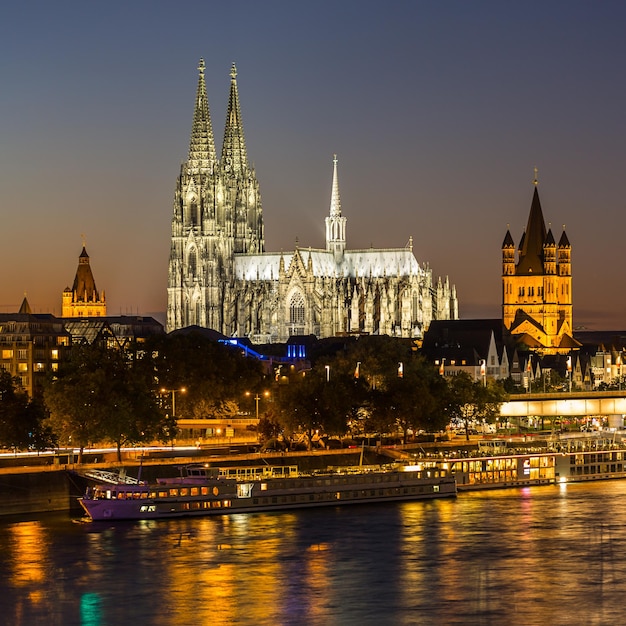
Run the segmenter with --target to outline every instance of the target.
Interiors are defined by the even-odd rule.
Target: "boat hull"
[[[426,477],[410,472],[383,472],[361,475],[325,476],[288,478],[248,481],[222,480],[188,483],[183,480],[162,485],[109,485],[97,487],[91,494],[78,500],[89,517],[95,521],[162,519],[181,517],[276,511],[317,507],[435,499],[445,497],[455,497],[457,492],[454,478],[447,476]]]

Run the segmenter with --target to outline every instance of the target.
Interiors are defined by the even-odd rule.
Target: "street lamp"
[[[175,403],[176,392],[185,393],[187,391],[185,387],[181,387],[180,389],[171,389],[161,388],[160,390],[162,394],[171,393],[172,395],[172,418],[176,418]]]
[[[257,392],[254,397],[255,403],[255,409],[256,419],[258,422],[259,418],[259,402],[261,398]],[[269,397],[270,393],[269,391],[264,391],[263,393],[263,397]],[[246,396],[250,397],[251,393],[250,392],[246,392]]]

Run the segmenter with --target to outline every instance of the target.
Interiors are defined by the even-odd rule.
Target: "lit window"
[[[3,349],[2,352],[2,358],[5,359],[9,359],[13,358],[13,350],[9,349]]]
[[[58,349],[52,349],[51,352],[51,358],[55,360],[58,360],[59,356],[59,352]]]

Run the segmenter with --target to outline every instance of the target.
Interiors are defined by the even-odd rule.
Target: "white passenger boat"
[[[94,484],[79,501],[91,520],[128,520],[239,513],[364,503],[418,500],[456,496],[456,481],[444,469],[414,465],[398,465],[388,468],[339,468],[335,470],[308,474],[301,474],[296,466],[272,466],[213,468],[197,465],[189,465],[181,477],[160,479],[152,483],[138,481],[118,480],[111,474],[90,477]]]

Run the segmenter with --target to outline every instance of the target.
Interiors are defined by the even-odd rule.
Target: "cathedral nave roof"
[[[332,252],[318,249],[300,249],[299,253],[306,264],[311,257],[314,277],[363,277],[420,276],[424,271],[420,266],[411,250],[406,248],[390,249],[372,249],[344,251],[342,262],[337,263]],[[281,255],[284,260],[285,268],[288,269],[294,256],[295,252],[282,252],[284,253],[240,254],[235,256],[235,275],[236,279],[255,280],[277,280]]]

